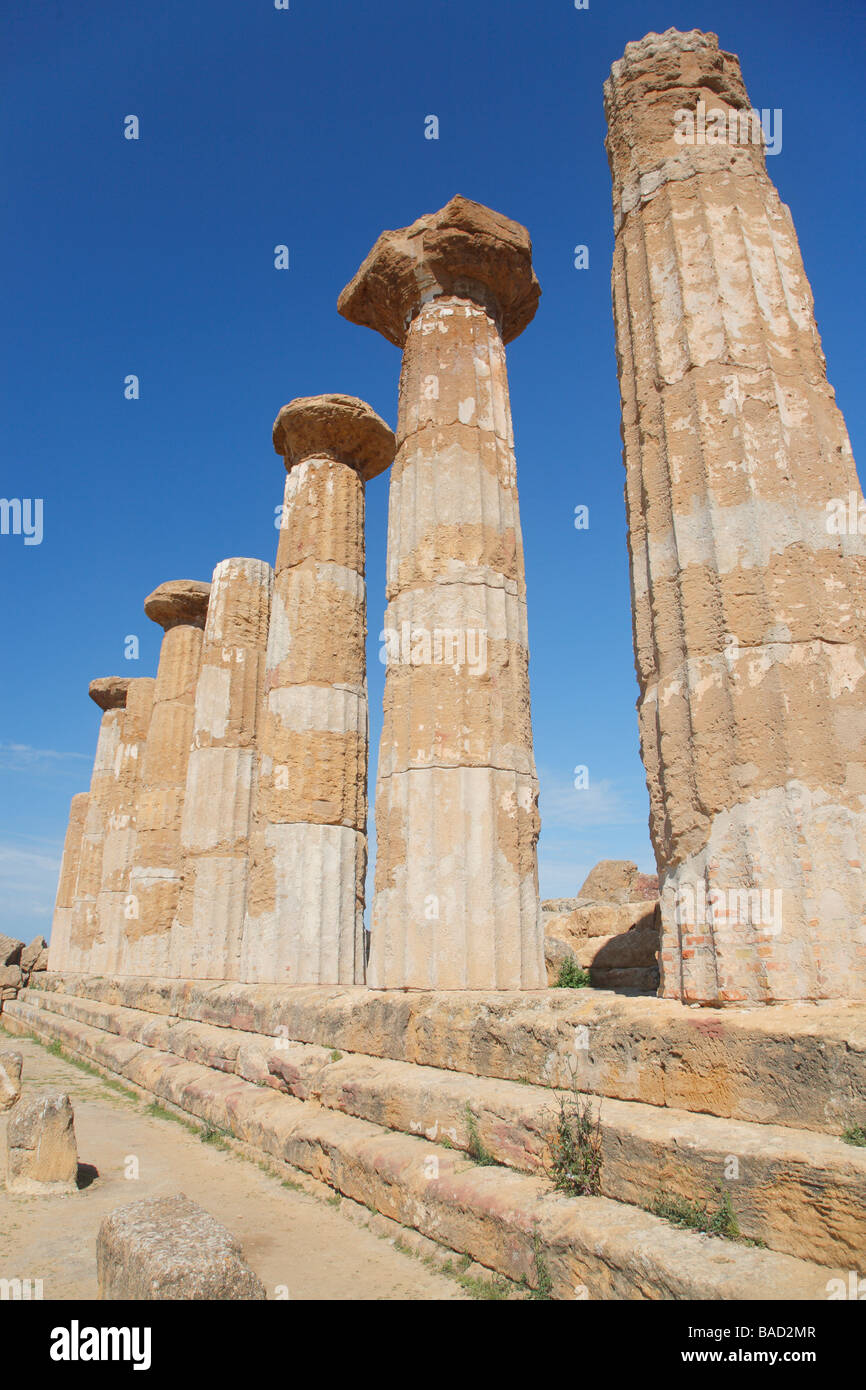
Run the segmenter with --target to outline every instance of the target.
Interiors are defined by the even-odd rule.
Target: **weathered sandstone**
[[[63,849],[59,879],[50,935],[49,958],[51,970],[66,970],[69,966],[70,937],[80,854],[84,828],[87,818],[89,795],[81,792],[72,798]]]
[[[386,683],[376,796],[377,856],[368,980],[377,988],[538,988],[545,979],[536,858],[539,825],[530,715],[524,566],[504,343],[517,336],[534,316],[540,291],[532,268],[530,235],[518,223],[460,197],[407,228],[383,234],[339,299],[339,312],[403,347],[397,446],[390,488],[385,624]]]
[[[23,1059],[20,1053],[9,1051],[0,1051],[0,1111],[10,1110],[19,1099],[21,1091],[21,1078],[23,1063]]]
[[[97,1269],[100,1299],[109,1301],[168,1300],[188,1301],[263,1300],[267,1297],[262,1283],[245,1262],[239,1241],[209,1213],[183,1194],[146,1199],[115,1210],[101,1222],[97,1240]]]
[[[365,647],[366,629],[364,483],[388,467],[394,455],[394,434],[369,406],[353,397],[330,395],[297,399],[281,410],[273,429],[274,450],[283,457],[287,471],[268,640],[250,881],[240,963],[240,978],[250,982],[297,984],[348,984],[364,980],[364,884],[366,848],[368,718]]]
[[[7,1128],[7,1187],[10,1192],[37,1195],[77,1191],[78,1162],[72,1106],[68,1094],[53,1088],[46,1088],[33,1095],[21,1097],[10,1115]]]
[[[792,218],[767,175],[762,138],[742,140],[740,119],[751,107],[736,57],[719,49],[715,34],[669,32],[629,44],[604,87],[616,233],[613,274],[642,750],[651,801],[651,831],[661,877],[663,994],[706,1005],[866,996],[866,766],[866,632],[866,537],[831,525],[832,499],[863,501],[847,434],[829,383]],[[681,111],[695,112],[700,100],[708,128],[717,112],[736,136],[684,142]]]

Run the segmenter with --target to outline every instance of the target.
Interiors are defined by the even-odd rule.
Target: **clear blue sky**
[[[534,729],[542,791],[541,894],[573,894],[597,858],[628,857],[653,868],[636,723],[617,384],[609,290],[612,232],[601,84],[627,41],[667,27],[712,29],[741,59],[753,105],[783,109],[783,151],[767,163],[798,228],[830,370],[857,452],[864,430],[861,384],[863,281],[863,9],[786,0],[728,4],[594,0],[581,12],[568,0],[292,0],[288,13],[267,0],[5,1],[3,26],[4,278],[5,335],[0,496],[44,499],[44,542],[25,548],[22,537],[0,536],[3,638],[0,701],[0,929],[28,938],[49,925],[69,798],[87,787],[100,713],[86,695],[93,676],[154,673],[160,633],[142,614],[143,596],[166,578],[209,578],[216,561],[235,554],[274,558],[283,466],[271,450],[270,425],[281,404],[296,396],[338,390],[363,397],[394,424],[400,353],[382,339],[337,317],[336,297],[382,229],[402,226],[461,192],[528,225],[544,297],[534,324],[508,349],[529,591]],[[387,474],[367,489],[372,786],[384,683],[377,642],[383,608]],[[574,765],[590,767],[590,791],[573,791]],[[126,634],[141,636],[140,661],[123,660]],[[574,531],[574,506],[590,505],[590,531]],[[273,247],[290,246],[291,270],[274,270]],[[124,401],[124,377],[140,376],[141,399]],[[589,270],[572,268],[576,243],[589,245]],[[423,139],[426,115],[439,115],[439,142]],[[127,114],[140,117],[140,140],[122,138]]]

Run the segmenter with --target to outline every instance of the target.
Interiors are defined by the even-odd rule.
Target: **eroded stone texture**
[[[89,799],[88,793],[80,793],[72,798],[61,862],[61,866],[49,943],[49,963],[51,969],[57,971],[71,968],[69,960],[70,936],[81,846]]]
[[[662,896],[662,993],[707,1004],[866,996],[866,766],[866,643],[864,639],[866,540],[852,528],[842,535],[827,506],[834,499],[863,505],[847,434],[828,379],[792,218],[768,177],[761,142],[747,140],[749,102],[736,57],[720,51],[714,34],[668,32],[628,45],[605,87],[616,232],[613,287],[620,379],[640,726]],[[729,132],[717,142],[677,143],[686,128],[677,111],[696,111],[702,101],[704,129]]]
[[[21,1079],[23,1064],[22,1054],[11,1051],[0,1051],[0,1112],[11,1109],[17,1102],[21,1093]]]
[[[376,800],[377,856],[369,980],[375,987],[540,988],[546,982],[535,857],[539,826],[530,715],[524,568],[504,343],[517,336],[532,318],[540,291],[531,266],[531,240],[522,226],[462,197],[399,232],[385,232],[339,299],[340,313],[403,347],[397,453],[391,480],[384,638],[387,669]]]
[[[37,1195],[77,1191],[78,1162],[72,1106],[68,1094],[54,1088],[46,1088],[31,1096],[26,1096],[19,1101],[10,1115],[7,1128],[7,1188],[12,1192]]]
[[[102,1221],[97,1238],[97,1272],[100,1299],[112,1301],[163,1300],[265,1300],[266,1292],[262,1283],[244,1261],[242,1248],[236,1238],[204,1209],[181,1193],[175,1196],[146,1199],[115,1210]]]
[[[136,840],[137,808],[146,741],[151,722],[155,685],[154,678],[144,677],[129,681],[112,770],[112,782],[107,793],[105,827],[102,858],[102,876],[96,911],[96,932],[91,955],[91,970],[109,973],[120,969],[127,923],[133,919],[138,905],[131,893],[130,880]]]
[[[363,905],[366,844],[368,718],[365,653],[366,613],[364,526],[364,482],[389,466],[395,449],[393,433],[370,407],[353,397],[332,395],[295,400],[280,411],[273,433],[275,451],[284,458],[287,474],[270,621],[251,872],[241,960],[241,979],[256,983],[329,984],[364,981]]]
[[[91,955],[98,933],[97,901],[102,881],[104,842],[112,804],[116,762],[122,739],[121,731],[130,679],[107,677],[90,682],[89,695],[103,712],[81,837],[75,887],[70,919],[65,969],[86,973],[91,967]]]
[[[257,762],[256,742],[262,693],[273,577],[271,566],[257,559],[233,558],[218,563],[213,575],[196,693],[193,744],[189,757],[182,821],[183,885],[171,942],[171,972],[185,978],[238,979],[245,911],[250,831]]]
[[[119,973],[130,975],[160,975],[168,972],[171,928],[177,912],[182,876],[181,825],[188,762],[194,727],[196,690],[210,587],[208,583],[186,580],[164,583],[145,599],[145,614],[164,628],[149,728],[144,750],[136,803],[136,828],[129,882],[129,900],[121,943]]]

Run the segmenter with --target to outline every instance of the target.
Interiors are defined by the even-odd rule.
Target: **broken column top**
[[[440,211],[423,216],[407,228],[384,232],[338,299],[338,312],[354,323],[375,329],[400,348],[404,345],[408,325],[424,303],[443,294],[469,298],[481,303],[497,316],[505,343],[517,337],[534,317],[541,291],[531,263],[531,240],[526,227],[478,203],[457,195]]]
[[[287,470],[307,458],[323,456],[336,459],[352,467],[365,482],[383,472],[393,460],[397,445],[392,430],[368,404],[353,396],[328,394],[314,397],[297,398],[281,409],[273,427],[274,450],[283,457]]]
[[[189,580],[167,581],[159,586],[145,599],[144,610],[147,617],[167,630],[179,625],[187,625],[204,628],[211,585],[205,582]]]
[[[639,41],[627,43],[622,59],[614,62],[604,88],[604,103],[608,129],[606,145],[613,181],[614,207],[625,212],[670,179],[682,179],[704,170],[761,170],[765,169],[763,143],[722,144],[718,143],[684,144],[676,139],[678,111],[695,111],[700,100],[708,110],[749,111],[750,104],[737,56],[719,48],[717,35],[696,30],[681,32],[672,28],[661,34],[651,32]]]
[[[113,676],[94,679],[90,684],[88,693],[91,699],[104,711],[112,709],[125,708],[129,689],[132,683],[132,679]]]

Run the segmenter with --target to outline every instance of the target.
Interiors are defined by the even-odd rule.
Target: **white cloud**
[[[18,772],[29,771],[58,771],[60,765],[88,761],[87,755],[79,753],[48,749],[37,749],[27,745],[12,743],[0,743],[0,771]]]
[[[0,842],[0,930],[7,934],[28,940],[40,932],[47,937],[50,926],[60,869],[61,847],[53,842],[21,838],[21,842],[11,841]]]

